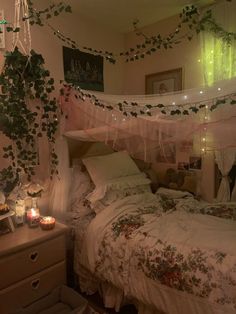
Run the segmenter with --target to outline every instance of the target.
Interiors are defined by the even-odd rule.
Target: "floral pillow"
[[[127,176],[109,181],[104,185],[95,188],[93,192],[88,195],[87,198],[90,202],[90,205],[94,210],[97,213],[114,202],[118,200],[122,199],[128,196],[145,193],[147,192],[151,192],[150,181],[143,172],[132,176]]]
[[[214,204],[209,204],[203,207],[200,211],[203,214],[211,215],[214,216],[227,219],[234,220],[236,221],[236,203],[216,203]]]

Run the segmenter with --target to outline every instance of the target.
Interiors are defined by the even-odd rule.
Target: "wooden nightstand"
[[[68,228],[64,225],[57,222],[54,229],[49,231],[42,231],[40,227],[34,228],[29,228],[27,224],[22,227],[17,228],[15,232],[0,236],[0,313],[5,314],[11,313],[17,309],[28,305],[49,293],[56,287],[66,283],[66,262],[65,235]]]

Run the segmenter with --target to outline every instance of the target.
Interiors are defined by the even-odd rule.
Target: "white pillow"
[[[159,195],[161,194],[173,199],[177,199],[187,197],[192,197],[194,196],[190,193],[186,191],[182,191],[176,190],[160,187],[156,192],[155,194]]]
[[[69,206],[68,210],[74,212],[78,213],[82,216],[88,214],[92,212],[92,210],[90,207],[88,202],[86,202],[86,196],[94,190],[94,185],[87,171],[82,171],[81,166],[82,165],[77,165],[72,167],[72,175],[71,188],[69,194]]]
[[[123,152],[117,152],[107,155],[98,156],[90,157],[82,159],[82,160],[88,171],[92,179],[96,186],[104,185],[108,181],[122,177],[129,176],[141,173],[135,163],[132,159],[127,152],[121,151]]]
[[[151,191],[150,186],[151,181],[146,176],[144,173],[140,173],[135,175],[117,178],[117,179],[108,180],[106,183],[95,188],[91,193],[87,195],[86,199],[90,201],[91,203],[92,204],[100,200],[105,197],[106,193],[110,191],[121,191],[132,188],[137,188],[135,187],[146,185],[148,186],[150,191]]]
[[[148,192],[151,193],[150,182],[151,182],[144,173],[141,173],[136,175],[123,177],[116,179],[111,180],[104,185],[99,187],[96,187],[95,190],[86,197],[88,201],[89,200],[91,208],[93,208],[96,213],[98,213],[102,210],[116,201],[124,198],[128,196],[146,193]]]

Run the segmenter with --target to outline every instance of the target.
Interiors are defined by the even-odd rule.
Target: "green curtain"
[[[202,68],[204,77],[204,81],[206,86],[211,86],[216,82],[222,80],[229,79],[236,76],[236,39],[230,46],[226,43],[212,34],[207,32],[203,32],[201,36],[201,54]],[[212,10],[217,23],[219,23],[228,31],[236,31],[236,21],[235,17],[236,7],[236,0],[228,4],[226,1],[215,6]]]

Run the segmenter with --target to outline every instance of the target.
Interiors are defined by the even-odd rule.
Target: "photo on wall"
[[[190,156],[189,159],[189,169],[196,170],[201,170],[202,166],[202,158],[199,156]]]
[[[182,85],[182,68],[179,68],[175,69],[146,75],[145,80],[145,88],[146,94],[159,94],[172,93],[172,92],[181,90],[183,86]]]
[[[167,145],[163,146],[158,149],[156,157],[156,162],[160,163],[164,163],[175,164],[176,162],[176,146],[174,143],[170,143]]]
[[[103,57],[83,52],[78,49],[74,49],[66,47],[63,47],[63,53],[64,75],[65,81],[68,83],[72,83],[79,86],[81,88],[87,90],[100,91],[104,91],[103,68]]]

